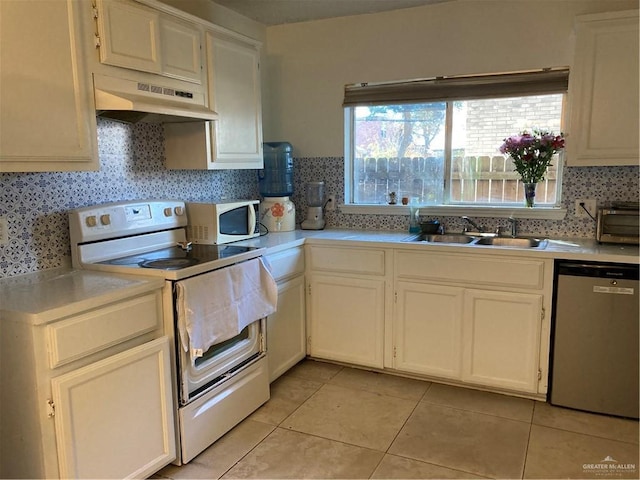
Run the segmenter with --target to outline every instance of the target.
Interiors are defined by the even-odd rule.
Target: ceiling
[[[395,10],[443,2],[452,0],[212,0],[218,4],[224,6],[242,15],[269,26],[290,23],[302,22],[306,21]]]

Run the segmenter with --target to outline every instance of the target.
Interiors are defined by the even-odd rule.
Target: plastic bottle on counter
[[[287,142],[264,142],[263,149],[264,168],[258,171],[258,180],[259,192],[262,197],[287,197],[292,195],[294,190],[294,167],[292,155],[292,145]]]

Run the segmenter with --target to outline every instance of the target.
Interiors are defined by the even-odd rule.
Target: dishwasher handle
[[[639,280],[639,266],[634,264],[610,264],[598,263],[576,262],[561,261],[556,264],[556,271],[557,275],[579,276],[584,277],[605,278],[625,280]]]

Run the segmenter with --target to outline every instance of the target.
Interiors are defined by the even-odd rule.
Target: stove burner
[[[164,258],[160,259],[150,260],[143,261],[139,263],[140,267],[147,268],[161,269],[168,270],[177,270],[198,264],[199,260],[196,258]]]

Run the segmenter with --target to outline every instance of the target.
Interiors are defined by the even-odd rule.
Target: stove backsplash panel
[[[154,198],[175,198],[187,201],[209,201],[215,198],[258,198],[257,175],[255,170],[219,171],[171,171],[165,169],[162,127],[151,124],[138,124],[131,126],[99,118],[98,131],[100,168],[97,172],[26,173],[0,173],[0,215],[7,218],[9,243],[0,247],[0,278],[24,274],[67,264],[70,253],[67,214],[69,209],[115,201]],[[569,212],[563,221],[524,220],[520,222],[520,232],[562,237],[595,237],[595,227],[592,221],[575,218],[572,206],[576,198],[594,198],[601,202],[612,200],[638,201],[638,167],[588,167],[584,168],[565,168],[563,179],[563,203]],[[344,192],[343,157],[294,159],[295,201],[298,222],[302,222],[306,210],[305,185],[308,181],[325,180],[327,193],[336,195],[340,202]],[[346,215],[338,211],[326,213],[327,226],[343,228],[407,230],[408,218],[404,216],[378,215]],[[439,218],[453,231],[461,229],[462,225],[458,217]],[[482,219],[484,224],[492,226],[505,221],[500,219]]]

